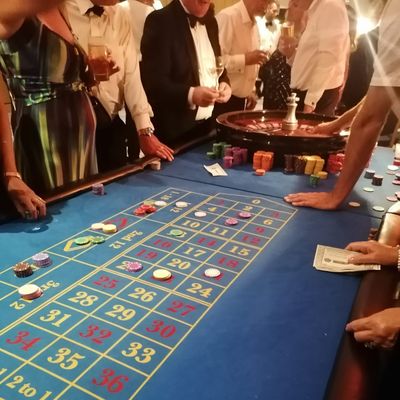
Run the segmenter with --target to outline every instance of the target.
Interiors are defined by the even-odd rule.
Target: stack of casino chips
[[[304,174],[306,164],[307,160],[303,157],[305,156],[297,155],[294,161],[294,172],[297,174]]]
[[[309,156],[305,155],[301,155],[285,154],[284,157],[285,162],[284,171],[286,173],[293,173],[299,174],[314,175],[320,179],[327,179],[327,172],[322,170],[326,161],[318,155],[311,155]]]
[[[374,176],[372,178],[372,185],[377,186],[382,186],[383,178],[383,176],[374,174]]]
[[[143,204],[134,210],[133,214],[137,216],[143,216],[154,212],[158,209],[157,208],[155,205],[151,204],[145,204],[145,203]]]
[[[218,142],[213,144],[213,148],[212,151],[207,152],[207,157],[212,159],[216,159],[223,158],[223,168],[231,168],[235,166],[240,165],[247,163],[248,159],[248,149],[239,147],[232,147],[231,145],[224,142]]]
[[[28,300],[33,300],[40,297],[43,293],[41,288],[38,286],[34,284],[28,284],[24,285],[18,289],[18,292],[23,299]]]
[[[320,178],[319,175],[313,174],[311,174],[309,180],[310,186],[313,187],[317,187],[319,183]]]
[[[92,184],[92,193],[96,195],[104,195],[105,193],[104,185],[102,183]]]
[[[311,155],[313,156],[304,156],[306,163],[304,173],[307,175],[318,175],[318,173],[322,171],[324,166],[325,161],[321,157],[316,155]]]
[[[35,265],[42,268],[49,266],[51,264],[51,260],[49,255],[47,254],[48,253],[40,252],[31,257]]]
[[[23,277],[27,277],[33,274],[33,271],[31,265],[25,262],[20,262],[13,266],[13,270],[16,276],[20,278]]]
[[[342,152],[337,154],[330,154],[328,158],[327,166],[327,170],[329,173],[336,174],[342,171],[345,156]]]
[[[256,172],[255,171],[256,175],[263,175],[268,171],[272,169],[274,160],[274,154],[273,152],[261,151],[256,151],[253,156],[253,168]]]
[[[369,169],[365,171],[364,178],[368,179],[372,179],[374,177],[375,173],[375,171],[370,169]]]
[[[293,173],[294,171],[294,166],[296,155],[290,154],[285,154],[284,157],[284,173]]]

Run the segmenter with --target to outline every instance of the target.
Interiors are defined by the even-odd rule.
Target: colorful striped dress
[[[26,20],[20,29],[7,40],[0,40],[0,70],[6,80],[13,102],[12,124],[14,136],[14,147],[18,169],[26,183],[39,194],[48,194],[53,190],[79,181],[97,173],[97,163],[95,149],[95,116],[83,83],[86,67],[84,57],[79,49],[49,29],[36,18]]]

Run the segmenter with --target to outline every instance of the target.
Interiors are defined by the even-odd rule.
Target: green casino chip
[[[85,245],[89,243],[90,241],[90,237],[79,237],[74,240],[74,242],[75,244],[80,245]]]
[[[170,235],[176,236],[178,237],[183,235],[184,233],[184,231],[177,229],[173,229],[170,231]]]
[[[105,242],[105,238],[101,236],[96,236],[98,237],[92,237],[91,242],[94,244],[100,244]]]

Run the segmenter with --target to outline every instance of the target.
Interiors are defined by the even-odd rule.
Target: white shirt
[[[139,60],[141,58],[140,46],[143,33],[144,25],[145,21],[147,17],[154,9],[154,8],[141,2],[137,0],[128,0],[120,3],[120,5],[129,9],[130,13],[132,31],[134,38],[136,51],[139,56]]]
[[[400,71],[399,67],[400,61],[400,31],[398,23],[400,15],[400,2],[391,0],[387,4],[382,15],[381,22],[379,29],[379,34],[377,58],[374,64],[374,73],[370,85],[373,86],[387,86],[396,87],[400,86]]]
[[[213,73],[213,68],[215,68],[215,56],[205,25],[197,23],[193,28],[189,25],[189,19],[188,22],[195,46],[199,71],[199,78],[200,86],[207,87],[216,88],[217,83],[217,79]],[[212,105],[206,107],[198,107],[195,120],[202,120],[211,117],[214,106]],[[190,87],[188,94],[188,101],[191,108],[195,109],[196,106],[192,102],[194,87]],[[180,1],[183,8],[188,15],[188,11],[181,1]]]
[[[305,104],[315,106],[325,90],[337,88],[341,86],[344,82],[346,66],[350,47],[348,18],[346,8],[343,0],[314,0],[308,11],[308,19],[306,27],[300,39],[294,58],[291,73],[291,87],[301,90],[307,90],[307,94],[305,100]]]
[[[259,31],[260,37],[260,44],[261,42],[260,48],[265,51],[267,51],[271,54],[277,49],[281,31],[281,25],[278,19],[274,19],[267,27],[265,17],[256,16],[256,20]]]
[[[256,22],[251,18],[242,0],[233,5],[220,11],[216,17],[219,28],[219,38],[221,46],[221,50],[225,60],[225,66],[229,77],[233,95],[242,98],[249,96],[253,90],[256,79],[258,75],[259,65],[245,65],[245,53],[255,50],[260,49],[260,36]]]
[[[153,114],[141,82],[138,59],[135,49],[128,10],[120,5],[104,7],[105,11],[100,18],[92,13],[86,15],[86,10],[94,5],[90,0],[67,0],[64,4],[64,11],[66,11],[66,17],[72,29],[74,35],[83,49],[88,52],[88,41],[90,36],[103,36],[114,60],[121,70],[110,76],[108,81],[100,82],[98,86],[93,89],[94,93],[111,116],[116,115],[124,106],[125,101],[135,123],[137,130],[152,127],[150,118]]]
[[[400,87],[400,71],[399,67],[400,59],[400,32],[398,22],[400,15],[400,4],[398,0],[391,0],[387,3],[383,12],[379,29],[379,33],[378,50],[374,65],[374,73],[369,86],[386,87],[390,88],[395,87]],[[394,92],[390,94],[392,98],[392,110],[400,120],[400,101]]]

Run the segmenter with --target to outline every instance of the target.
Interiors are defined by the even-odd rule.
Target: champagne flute
[[[215,89],[218,90],[219,84],[219,79],[221,76],[223,72],[225,67],[224,65],[224,61],[222,56],[216,56],[215,59],[215,66],[214,73],[216,77],[216,84]]]

